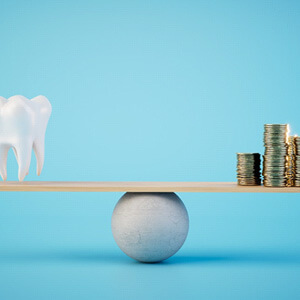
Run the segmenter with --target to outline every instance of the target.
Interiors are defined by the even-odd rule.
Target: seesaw
[[[112,229],[113,235],[119,247],[129,256],[137,260],[144,262],[159,262],[175,254],[181,247],[184,243],[187,236],[189,225],[188,213],[182,201],[175,193],[180,192],[215,193],[300,193],[300,187],[286,187],[282,188],[258,186],[240,186],[233,182],[112,182],[40,181],[29,181],[21,182],[9,181],[11,182],[0,182],[0,191],[5,192],[125,192],[115,207],[112,218]]]
[[[8,181],[4,182],[0,182],[0,191],[23,192],[141,192],[145,193],[149,192],[156,193],[194,192],[207,193],[300,193],[300,187],[291,187],[285,188],[257,186],[241,186],[234,182],[119,182],[81,181],[26,181],[22,182],[14,181]]]
[[[139,261],[146,262],[159,262],[173,255],[181,248],[188,234],[189,222],[188,213],[181,199],[175,194],[176,192],[229,193],[300,193],[300,187],[281,188],[257,186],[240,186],[235,183],[225,182],[50,182],[23,182],[29,171],[32,149],[35,153],[37,164],[37,175],[41,174],[44,162],[44,144],[46,128],[52,111],[52,107],[48,99],[41,95],[30,100],[23,96],[17,95],[6,99],[0,96],[0,175],[4,181],[0,183],[0,191],[31,192],[125,192],[115,207],[112,218],[112,229],[113,235],[119,247],[129,256]],[[6,182],[7,176],[6,164],[8,152],[11,147],[14,152],[19,166],[18,173],[19,182]]]

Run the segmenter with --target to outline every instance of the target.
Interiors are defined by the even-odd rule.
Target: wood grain
[[[190,192],[213,193],[300,193],[300,187],[285,187],[281,188],[258,186],[239,186],[234,182],[96,182],[56,181],[26,181],[22,182],[12,181],[0,182],[0,191],[29,192]]]

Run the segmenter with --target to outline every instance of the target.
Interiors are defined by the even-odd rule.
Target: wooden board
[[[6,182],[0,182],[0,191],[17,191],[40,192],[191,192],[214,193],[300,193],[300,187],[285,187],[281,188],[258,186],[239,186],[234,182],[73,182],[37,181],[27,181],[21,182],[10,181]]]

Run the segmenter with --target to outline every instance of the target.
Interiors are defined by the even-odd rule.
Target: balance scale
[[[181,247],[184,243],[187,236],[189,225],[188,213],[182,201],[175,193],[179,192],[216,193],[300,193],[300,187],[275,187],[253,186],[241,186],[234,182],[105,182],[63,181],[25,181],[23,182],[11,181],[0,182],[0,192],[125,192],[115,207],[112,218],[112,230],[114,238],[118,245],[124,253],[136,260],[143,262],[159,262],[168,258],[175,254]]]

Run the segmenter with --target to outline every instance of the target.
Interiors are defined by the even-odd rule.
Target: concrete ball
[[[174,193],[133,193],[129,192],[123,195],[115,207],[112,217],[112,231],[115,241],[123,252],[132,258],[142,262],[159,262],[168,258],[175,254],[182,246],[187,236],[189,227],[189,220],[187,211],[181,199]]]

